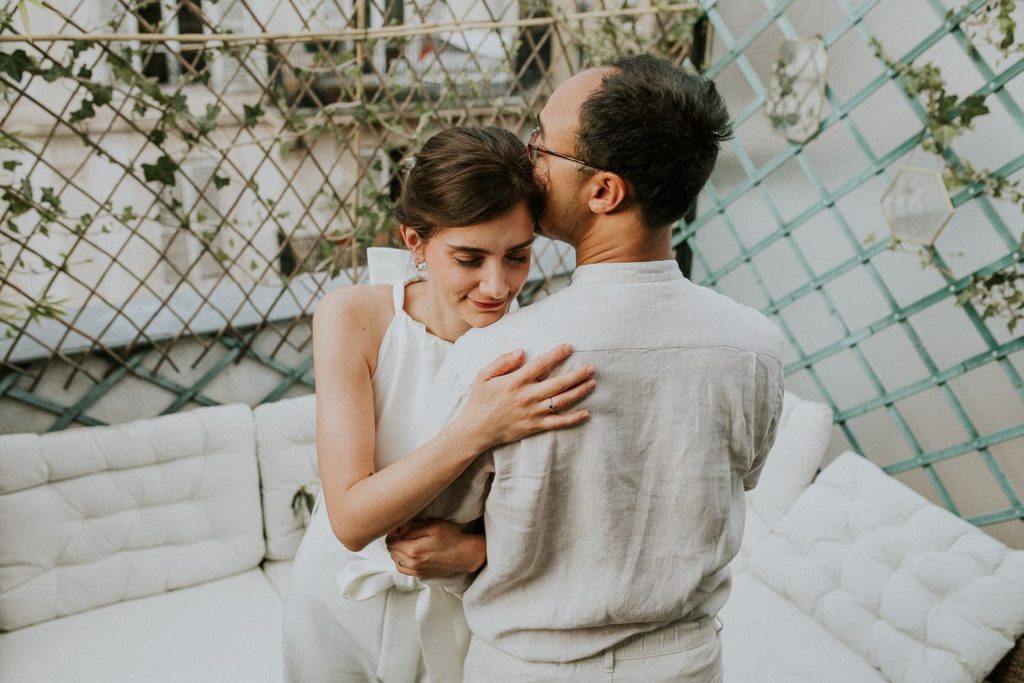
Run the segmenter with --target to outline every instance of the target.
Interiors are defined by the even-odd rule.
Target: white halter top
[[[376,433],[375,465],[378,470],[396,462],[411,452],[422,443],[426,434],[417,417],[424,414],[435,392],[434,379],[452,344],[428,332],[424,325],[410,317],[404,310],[405,287],[411,280],[393,283],[394,317],[387,330],[381,344],[372,381],[375,403]]]
[[[468,577],[423,581],[398,573],[382,537],[362,549],[336,576],[342,597],[349,600],[366,600],[385,592],[389,595],[385,608],[383,629],[377,676],[383,683],[411,683],[418,679],[421,652],[429,683],[443,683],[462,680],[462,664],[468,645],[469,634],[461,608],[461,599],[444,588],[464,589]],[[371,284],[392,284],[394,316],[386,331],[379,350],[372,382],[374,392],[376,429],[375,466],[379,470],[403,458],[433,434],[422,424],[432,397],[434,379],[452,343],[429,333],[423,324],[411,318],[404,310],[406,284],[417,279],[407,251],[388,249],[372,249],[370,266]]]

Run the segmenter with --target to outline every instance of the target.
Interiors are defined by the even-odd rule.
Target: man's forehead
[[[590,94],[601,85],[603,78],[612,71],[612,67],[599,67],[586,70],[573,76],[558,86],[549,98],[540,116],[542,124],[546,127],[550,127],[558,125],[569,125],[574,129],[580,107]]]

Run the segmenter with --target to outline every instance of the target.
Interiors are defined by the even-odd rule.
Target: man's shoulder
[[[447,357],[445,363],[450,375],[472,379],[480,369],[501,354],[518,349],[525,349],[528,353],[535,351],[536,341],[548,327],[547,323],[558,310],[562,292],[557,292],[551,296],[506,315],[494,323],[485,327],[471,329],[459,338]]]
[[[733,340],[733,344],[747,350],[765,354],[781,359],[784,341],[781,331],[766,315],[754,308],[739,302],[726,295],[706,287],[692,283],[693,294],[702,316],[707,319],[701,323],[707,325],[704,333],[727,340]]]

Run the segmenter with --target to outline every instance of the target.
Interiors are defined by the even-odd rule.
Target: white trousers
[[[469,635],[460,599],[442,588],[397,573],[381,541],[380,548],[368,548],[358,555],[347,551],[333,535],[324,508],[317,507],[293,565],[283,618],[283,642],[286,682],[295,683],[459,683]]]
[[[628,639],[601,654],[567,663],[531,662],[513,657],[474,637],[471,641],[465,665],[465,683],[559,682],[563,681],[631,683],[721,683],[723,676],[720,638],[714,619],[708,619],[697,622],[676,623]]]

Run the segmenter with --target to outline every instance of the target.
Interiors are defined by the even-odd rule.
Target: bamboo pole
[[[565,22],[575,22],[593,18],[608,18],[652,14],[662,12],[676,12],[699,9],[700,4],[691,2],[650,7],[568,13],[552,17],[539,17],[500,22],[496,21],[487,21],[435,23],[348,29],[330,32],[265,33],[243,34],[230,33],[190,34],[137,33],[133,34],[57,34],[35,35],[20,34],[0,35],[0,43],[21,42],[90,42],[94,43],[128,41],[151,43],[174,41],[182,44],[220,42],[232,44],[253,43],[281,43],[317,41],[351,40],[360,42],[377,39],[406,37],[443,32],[453,32],[553,25]]]

